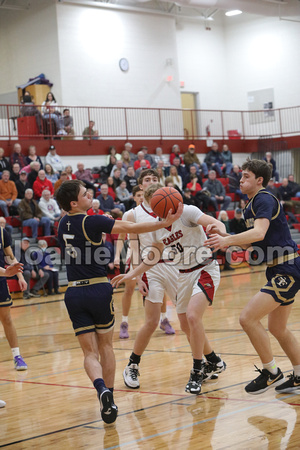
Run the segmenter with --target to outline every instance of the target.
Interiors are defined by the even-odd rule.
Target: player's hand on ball
[[[172,210],[170,209],[166,218],[164,222],[166,227],[169,226],[177,220],[179,219],[182,214],[183,210],[183,203],[179,203],[178,206],[177,210],[175,214],[172,214]]]

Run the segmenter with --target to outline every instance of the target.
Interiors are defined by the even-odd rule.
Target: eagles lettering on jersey
[[[244,210],[244,217],[246,225],[248,229],[254,227],[254,221],[258,219],[268,219],[270,223],[264,239],[261,241],[253,242],[252,245],[263,250],[264,261],[271,261],[285,254],[292,254],[297,251],[297,245],[292,239],[285,215],[279,200],[265,189],[259,190],[253,198],[249,200]]]
[[[168,237],[164,239],[163,238],[163,243],[167,246],[172,243],[181,238],[182,236],[183,238],[183,234],[181,230],[179,230],[172,234]]]
[[[104,216],[89,216],[80,212],[79,214],[69,214],[63,217],[60,222],[58,232],[58,236],[64,259],[66,263],[68,280],[73,281],[106,276],[106,268],[108,256],[107,254],[108,250],[104,245],[102,238],[102,232],[110,233],[114,225],[114,220]]]

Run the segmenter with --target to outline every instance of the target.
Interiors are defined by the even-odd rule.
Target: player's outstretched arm
[[[161,255],[164,247],[164,244],[158,243],[151,247],[150,251],[149,251],[147,256],[141,264],[134,269],[130,271],[126,274],[122,274],[115,277],[111,280],[112,287],[117,287],[121,284],[134,278],[138,277],[155,265],[161,259]]]
[[[207,215],[208,214],[203,214],[198,221],[198,224],[204,226],[202,227],[206,227],[206,233],[209,234],[216,233],[221,235],[222,236],[228,236],[225,225],[220,221],[211,216]]]
[[[162,228],[168,227],[177,220],[179,219],[183,211],[183,204],[180,202],[176,213],[172,214],[170,210],[165,220],[160,221],[156,222],[140,223],[135,223],[124,221],[116,221],[112,229],[111,233],[135,233],[139,234],[144,233],[156,231]]]
[[[228,247],[234,245],[242,247],[246,245],[250,245],[256,242],[263,240],[269,227],[270,221],[265,218],[260,219],[256,219],[254,223],[254,228],[251,229],[236,235],[229,235],[224,237],[217,234],[213,234],[204,242],[204,246],[211,248],[215,251],[219,249],[223,249]]]

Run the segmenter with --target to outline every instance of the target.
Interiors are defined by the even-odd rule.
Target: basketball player
[[[123,372],[123,377],[125,385],[130,388],[136,389],[140,386],[138,378],[139,372],[139,365],[141,357],[158,325],[165,291],[173,302],[176,297],[176,284],[178,276],[178,271],[175,267],[167,266],[162,259],[159,264],[150,271],[147,275],[146,283],[150,286],[146,294],[145,283],[140,278],[140,276],[136,277],[140,292],[144,293],[145,319],[144,324],[137,333],[132,353],[128,363]],[[140,254],[142,259],[147,256],[148,250],[152,243],[152,236],[150,233],[146,234],[142,234],[138,237],[132,233],[129,235],[132,254],[132,268],[137,267],[140,262]],[[148,202],[144,200],[142,204],[130,211],[127,217],[129,220],[138,223],[156,223],[159,219],[152,211]],[[142,171],[138,181],[139,185],[144,191],[151,185],[158,183],[158,173],[153,169],[146,169]]]
[[[5,271],[4,267],[7,259],[8,264],[16,264],[16,267],[20,267],[19,264],[14,256],[11,246],[11,238],[5,229],[0,228],[0,267],[2,272],[0,280],[0,320],[3,326],[5,335],[7,339],[11,349],[14,361],[14,366],[17,371],[22,371],[27,370],[27,365],[21,355],[18,345],[18,340],[16,330],[12,321],[10,309],[13,302],[11,298],[5,277]],[[22,271],[16,271],[19,285],[21,290],[23,291],[27,288],[27,284],[22,274]]]
[[[1,267],[0,268],[0,283],[1,295],[1,299],[4,292],[6,294],[4,295],[9,295],[7,287],[7,283],[6,286],[6,290],[4,284],[2,281],[2,277],[5,282],[7,281],[3,277],[11,277],[22,272],[22,265],[21,263],[17,263],[15,264],[10,266],[5,269]],[[6,402],[0,399],[0,408],[2,408],[6,406]],[[2,302],[0,298],[0,309],[2,306]],[[1,310],[0,313],[1,315]]]
[[[198,207],[184,205],[183,215],[171,227],[152,234],[152,247],[148,246],[146,253],[141,264],[126,275],[119,275],[112,280],[113,285],[118,285],[122,282],[128,280],[145,272],[149,273],[159,266],[158,262],[163,259],[171,264],[164,264],[164,277],[168,276],[166,270],[179,270],[177,285],[177,297],[176,308],[181,327],[187,336],[191,347],[193,358],[193,368],[190,374],[190,378],[185,388],[186,392],[198,395],[201,391],[202,381],[225,370],[226,364],[220,357],[215,354],[210,345],[206,336],[202,320],[203,315],[207,307],[212,304],[214,296],[220,281],[220,271],[217,261],[211,259],[211,252],[202,246],[206,238],[203,228],[211,224],[219,228],[221,232],[225,232],[225,225],[214,218],[205,214]],[[158,185],[153,185],[148,187],[144,194],[145,201],[149,203],[153,194],[158,189]],[[203,353],[207,361],[203,361]],[[151,286],[149,286],[149,294],[151,291]]]
[[[62,218],[59,224],[58,237],[66,263],[69,284],[65,296],[65,303],[77,337],[84,354],[84,366],[87,374],[93,383],[99,397],[101,416],[104,422],[112,423],[116,420],[118,409],[114,402],[113,393],[115,370],[115,359],[112,344],[114,321],[115,323],[112,296],[112,287],[107,278],[105,268],[107,261],[101,233],[147,233],[161,228],[166,225],[162,222],[138,224],[122,221],[117,221],[101,215],[89,216],[85,214],[92,204],[92,196],[79,180],[64,181],[57,191],[56,198],[60,206],[69,213]],[[182,211],[182,204],[175,215],[168,215],[165,223],[171,223],[179,217]]]
[[[264,161],[254,159],[246,161],[242,167],[242,175],[240,186],[242,193],[248,195],[249,200],[244,209],[244,217],[248,230],[237,235],[213,234],[205,243],[216,250],[233,245],[248,247],[252,245],[256,251],[260,262],[266,261],[267,265],[266,275],[267,283],[249,302],[241,313],[240,323],[250,339],[262,362],[262,370],[256,368],[260,375],[245,387],[246,392],[250,394],[260,394],[273,387],[277,393],[293,391],[300,388],[300,345],[286,325],[291,311],[294,298],[300,287],[300,258],[297,253],[297,245],[292,239],[283,209],[277,198],[265,189],[271,177],[272,170],[270,165]],[[286,382],[282,372],[277,366],[272,353],[269,337],[261,321],[264,316],[268,316],[268,329],[278,341],[283,350],[290,360],[294,371]]]
[[[119,339],[125,339],[129,338],[128,326],[128,317],[130,309],[132,296],[133,295],[136,283],[136,280],[132,280],[126,283],[124,291],[122,298],[122,321],[120,325]],[[167,303],[167,297],[168,296],[164,295],[163,302],[161,308],[160,328],[168,335],[175,334],[175,330],[172,327],[166,315]],[[116,252],[114,263],[116,267],[120,267],[120,257],[126,235],[124,234],[120,234],[117,241]],[[138,185],[133,188],[133,198],[138,207],[143,201],[143,191],[141,186]],[[131,265],[130,262],[130,242],[128,238],[128,249],[126,259],[126,269],[125,273],[130,270]],[[127,220],[129,214],[131,210],[124,212],[122,220]]]

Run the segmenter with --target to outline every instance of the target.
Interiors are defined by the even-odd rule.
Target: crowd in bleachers
[[[94,197],[92,208],[88,211],[89,215],[109,213],[116,219],[120,219],[125,212],[135,206],[132,193],[133,188],[137,186],[140,173],[145,168],[152,168],[157,171],[160,184],[164,186],[172,186],[181,192],[184,204],[197,206],[205,212],[214,215],[224,222],[230,233],[238,233],[245,229],[241,209],[248,198],[240,191],[241,168],[233,162],[233,157],[227,145],[223,145],[222,152],[218,148],[218,144],[214,142],[203,159],[196,152],[195,144],[190,144],[185,151],[181,151],[179,145],[173,145],[170,156],[163,153],[159,146],[153,155],[148,153],[147,147],[143,146],[139,149],[134,149],[132,144],[127,141],[122,152],[118,153],[114,146],[109,147],[106,165],[86,168],[83,162],[78,162],[75,174],[70,165],[65,167],[60,156],[56,152],[55,146],[51,145],[44,161],[37,154],[34,146],[30,144],[27,155],[23,154],[20,143],[15,143],[10,158],[5,158],[3,149],[0,148],[0,212],[1,216],[0,226],[4,226],[11,235],[12,231],[12,218],[18,218],[23,236],[28,236],[36,240],[55,234],[58,223],[63,214],[55,199],[55,193],[63,181],[70,179],[81,179]],[[278,183],[279,176],[273,156],[268,151],[264,159],[272,164],[275,181],[272,177],[267,189],[282,202],[290,223],[299,223],[295,214],[300,213],[300,185],[296,183],[292,175]],[[108,235],[106,239],[108,243],[114,243],[114,237]],[[227,211],[230,205],[232,210]]]

